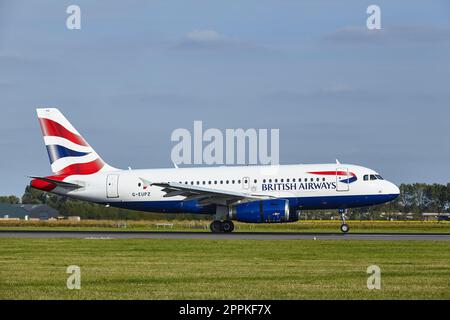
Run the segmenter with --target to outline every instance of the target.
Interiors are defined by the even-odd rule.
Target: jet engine
[[[272,200],[260,200],[238,204],[230,207],[229,214],[229,219],[249,223],[276,223],[298,221],[298,216],[296,213],[290,214],[289,201],[285,199],[274,199]]]

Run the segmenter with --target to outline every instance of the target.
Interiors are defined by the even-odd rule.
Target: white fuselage
[[[125,208],[155,212],[175,212],[214,213],[212,209],[198,206],[195,202],[183,204],[185,197],[179,196],[167,198],[162,187],[152,186],[152,182],[172,182],[222,191],[243,192],[254,195],[288,199],[292,209],[306,209],[345,208],[368,206],[389,201],[398,196],[400,190],[394,184],[381,178],[375,171],[361,166],[345,164],[311,164],[309,165],[250,166],[191,168],[156,169],[144,170],[125,170],[102,172],[88,176],[70,176],[64,181],[83,185],[81,189],[70,191],[57,187],[53,192],[63,194],[73,198]]]

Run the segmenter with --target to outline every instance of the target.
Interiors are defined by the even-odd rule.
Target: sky
[[[175,143],[169,139],[176,128],[193,129],[193,121],[202,120],[204,128],[280,129],[280,164],[341,162],[371,167],[396,184],[413,182],[450,183],[450,1],[352,1],[234,0],[222,1],[190,0],[168,1],[44,1],[0,0],[0,191],[0,195],[22,195],[30,175],[50,175],[50,167],[35,112],[36,107],[58,107],[102,157],[114,167],[151,168],[172,167],[170,155]],[[75,4],[81,8],[81,30],[70,30],[66,28],[67,6]],[[377,4],[381,9],[381,30],[367,30],[367,6]]]

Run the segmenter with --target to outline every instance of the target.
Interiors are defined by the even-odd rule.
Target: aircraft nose
[[[400,192],[400,190],[398,186],[397,186],[393,183],[389,182],[389,194],[393,195],[394,197],[395,195],[395,198],[399,196]]]

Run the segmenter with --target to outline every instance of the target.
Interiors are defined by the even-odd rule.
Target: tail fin
[[[47,149],[53,173],[59,176],[82,175],[93,174],[102,171],[111,171],[116,170],[105,163],[101,158],[79,133],[70,123],[58,109],[50,108],[37,109],[37,113]]]

